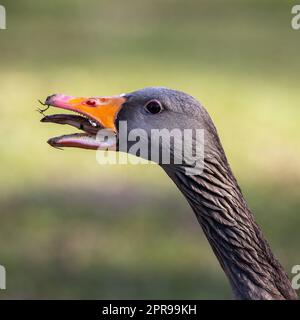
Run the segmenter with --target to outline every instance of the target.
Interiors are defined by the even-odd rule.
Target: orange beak
[[[91,97],[93,98],[79,97],[68,96],[61,94],[55,94],[47,98],[45,104],[64,109],[68,110],[73,111],[86,116],[94,120],[106,129],[110,129],[116,132],[115,121],[119,111],[126,100],[122,95],[117,96]]]

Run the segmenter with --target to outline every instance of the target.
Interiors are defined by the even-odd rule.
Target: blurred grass
[[[215,121],[232,167],[251,207],[274,251],[289,272],[294,264],[299,264],[299,185],[300,179],[299,120],[300,112],[299,71],[300,32],[290,28],[292,1],[135,1],[57,1],[1,1],[6,6],[8,29],[0,32],[0,117],[1,183],[0,190],[0,263],[7,268],[7,291],[0,291],[0,298],[231,298],[227,282],[198,225],[196,219],[183,198],[162,171],[156,166],[98,166],[94,152],[72,149],[61,152],[50,148],[45,142],[51,136],[69,132],[70,128],[39,124],[40,115],[35,112],[36,100],[55,92],[83,95],[106,95],[127,92],[151,85],[172,87],[188,92],[204,103]]]

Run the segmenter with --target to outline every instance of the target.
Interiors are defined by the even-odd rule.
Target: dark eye
[[[147,112],[152,114],[156,114],[160,113],[163,109],[162,105],[161,104],[158,100],[152,100],[148,102],[145,106],[145,108]]]

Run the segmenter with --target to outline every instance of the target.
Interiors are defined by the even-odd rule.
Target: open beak
[[[84,131],[80,133],[60,136],[49,139],[48,142],[51,146],[60,148],[63,147],[73,147],[89,149],[108,149],[115,150],[116,146],[116,138],[117,132],[115,122],[118,113],[126,99],[123,95],[107,97],[94,97],[90,98],[69,96],[61,94],[55,94],[48,97],[45,102],[46,105],[68,110],[77,113],[76,115],[68,114],[47,115],[40,121],[45,122],[51,122],[61,124],[67,124]]]

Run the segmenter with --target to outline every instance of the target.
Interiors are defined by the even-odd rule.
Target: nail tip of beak
[[[57,146],[56,143],[56,139],[54,138],[50,138],[47,142],[51,147],[61,150],[63,150],[63,148]]]
[[[47,142],[50,146],[54,147],[55,145],[54,140],[55,139],[51,138],[47,140]]]

